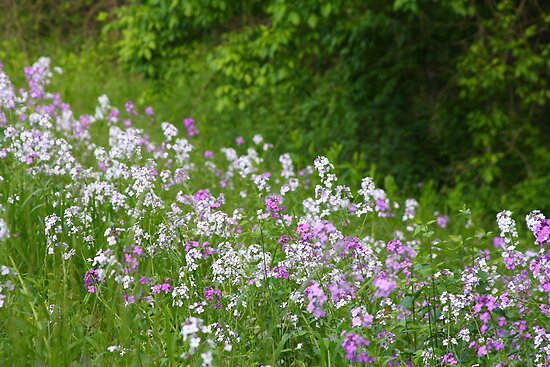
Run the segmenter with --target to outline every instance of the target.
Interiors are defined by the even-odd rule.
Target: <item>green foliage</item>
[[[110,35],[118,34],[119,59],[123,65],[160,81],[204,71],[206,59],[211,77],[209,91],[215,90],[215,103],[220,116],[233,110],[263,124],[257,128],[276,137],[300,130],[302,154],[314,143],[315,149],[328,149],[334,141],[343,143],[342,160],[351,160],[354,151],[361,151],[368,162],[377,162],[380,172],[394,175],[401,184],[411,185],[428,177],[453,186],[459,177],[467,183],[505,189],[530,187],[530,196],[540,195],[536,182],[547,180],[549,125],[547,121],[549,53],[548,31],[550,15],[541,1],[485,1],[457,0],[441,2],[426,0],[370,1],[310,0],[304,1],[274,0],[262,2],[190,1],[151,1],[133,1],[118,10],[117,17],[106,29]]]
[[[6,39],[15,38],[27,49],[34,46],[42,46],[45,39],[53,40],[59,44],[69,42],[75,47],[82,43],[85,38],[99,34],[100,27],[97,17],[100,13],[119,5],[123,1],[117,0],[81,0],[77,1],[69,0],[8,0],[0,2],[0,31]]]
[[[470,158],[471,167],[474,167],[484,182],[490,183],[498,179],[503,179],[508,182],[516,182],[520,179],[536,177],[542,173],[535,162],[542,159],[545,165],[550,162],[548,154],[540,151],[540,147],[548,144],[547,140],[541,139],[541,134],[548,133],[544,107],[550,97],[548,82],[550,66],[550,44],[548,40],[548,28],[550,19],[546,13],[533,14],[536,9],[525,6],[517,6],[511,1],[504,1],[499,3],[492,18],[483,20],[479,25],[481,32],[462,57],[458,66],[460,77],[458,81],[461,101],[472,107],[465,115],[466,124],[473,138],[473,147],[477,153]]]
[[[131,1],[123,4],[115,0],[72,2],[44,0],[1,3],[0,20],[4,27],[0,56],[10,72],[44,54],[53,55],[57,63],[79,76],[59,89],[71,99],[77,82],[86,94],[73,96],[77,111],[91,107],[78,105],[93,100],[102,92],[86,78],[99,78],[110,96],[125,95],[138,102],[149,101],[157,106],[161,117],[177,123],[186,116],[194,116],[215,145],[239,135],[260,133],[274,143],[277,153],[291,149],[303,163],[336,145],[341,147],[337,155],[344,178],[358,177],[375,168],[380,177],[392,175],[400,187],[413,188],[421,182],[433,181],[436,191],[463,184],[474,201],[482,200],[484,208],[496,209],[504,206],[524,211],[540,200],[550,203],[547,191],[550,131],[548,120],[549,8],[539,1],[501,1],[497,3],[460,0],[441,2],[428,0],[362,1],[316,0],[293,2],[287,0],[255,1]],[[129,91],[117,67],[112,65],[114,45],[121,65],[152,80],[155,84],[130,75],[132,86]],[[98,24],[107,22],[102,47],[86,36],[97,33]],[[507,194],[497,201],[495,192]]]

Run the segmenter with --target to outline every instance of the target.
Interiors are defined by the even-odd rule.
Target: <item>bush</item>
[[[182,74],[204,73],[204,59],[208,60],[212,76],[209,91],[216,90],[216,102],[221,116],[228,111],[242,111],[243,118],[262,123],[269,137],[287,136],[290,130],[302,136],[302,155],[312,143],[318,150],[328,149],[334,140],[343,143],[342,158],[350,161],[354,151],[361,151],[369,162],[376,161],[381,172],[394,175],[400,184],[411,187],[428,176],[441,185],[456,185],[460,179],[470,186],[484,186],[533,198],[548,194],[535,183],[548,181],[550,131],[545,107],[550,95],[548,87],[549,48],[548,37],[549,11],[538,1],[481,2],[465,0],[438,2],[425,0],[361,1],[318,0],[300,1],[272,0],[263,2],[135,1],[117,11],[118,16],[107,29],[119,33],[119,59],[123,65],[157,80],[171,80]]]

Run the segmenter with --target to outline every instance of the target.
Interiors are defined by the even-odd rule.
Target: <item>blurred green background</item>
[[[550,212],[550,1],[431,0],[246,0],[240,1],[218,0],[5,0],[0,3],[0,59],[16,83],[24,83],[22,67],[33,63],[38,56],[47,55],[65,71],[53,84],[78,113],[93,112],[98,96],[105,93],[119,106],[131,98],[142,107],[152,104],[158,117],[180,126],[182,119],[192,115],[213,146],[228,145],[239,134],[249,139],[258,132],[275,145],[277,152],[291,151],[300,167],[311,162],[316,155],[325,154],[338,166],[345,181],[355,184],[366,174],[374,175],[381,186],[413,195],[443,198],[448,208],[455,209],[464,202],[491,215],[505,208],[523,213],[536,208]]]

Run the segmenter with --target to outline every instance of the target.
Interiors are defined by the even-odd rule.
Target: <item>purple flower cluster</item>
[[[189,117],[183,120],[184,125],[187,131],[188,136],[191,137],[192,137],[199,134],[199,130],[196,127],[195,121],[193,118]]]
[[[312,281],[312,283],[306,288],[305,293],[309,301],[306,310],[311,313],[316,317],[323,317],[326,315],[326,311],[322,309],[324,304],[327,300],[327,297],[323,290],[320,286],[316,281]]]

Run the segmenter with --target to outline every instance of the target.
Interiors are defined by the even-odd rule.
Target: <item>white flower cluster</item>
[[[497,224],[500,230],[500,235],[506,243],[510,243],[512,238],[519,236],[516,229],[516,224],[512,217],[512,212],[506,210],[497,214],[496,219],[497,217]]]
[[[0,240],[4,239],[9,238],[9,231],[8,226],[4,219],[2,218],[0,218]]]
[[[202,319],[193,317],[188,317],[184,323],[182,324],[180,333],[187,345],[187,350],[182,353],[181,357],[187,359],[194,355],[199,348],[204,334],[211,334],[211,326],[205,326]],[[202,361],[202,366],[213,366],[213,356],[211,351],[208,350],[200,354]],[[207,346],[211,348],[215,347],[215,342],[211,339],[207,337],[206,342]]]

